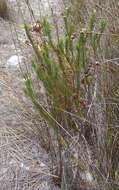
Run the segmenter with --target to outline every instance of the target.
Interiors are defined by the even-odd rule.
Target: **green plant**
[[[39,100],[40,95],[40,91],[33,82],[30,73],[24,73],[25,83],[24,92],[31,98],[32,102],[39,112],[42,117],[48,122],[49,126],[43,135],[41,127],[40,129],[44,139],[44,145],[51,156],[51,158],[55,174],[57,174],[62,190],[71,190],[80,188],[80,181],[82,177],[81,172],[84,171],[90,171],[96,179],[96,183],[100,189],[110,189],[115,187],[115,184],[106,181],[109,173],[113,173],[113,179],[110,175],[111,180],[115,180],[115,173],[113,164],[110,166],[113,151],[115,151],[115,142],[117,145],[117,140],[113,136],[115,132],[113,129],[109,128],[110,124],[105,123],[107,119],[102,115],[106,113],[105,104],[101,109],[100,105],[104,100],[104,94],[102,86],[102,77],[104,77],[102,70],[104,68],[101,53],[101,40],[104,36],[103,35],[106,25],[106,21],[101,20],[98,26],[96,23],[96,13],[94,12],[91,17],[88,25],[76,32],[75,26],[72,23],[72,17],[71,19],[68,9],[64,15],[65,35],[64,39],[57,39],[57,43],[54,42],[51,25],[45,18],[42,23],[36,23],[37,31],[41,35],[41,39],[37,44],[32,32],[35,28],[31,29],[31,26],[25,25],[25,31],[30,42],[37,57],[37,60],[33,60],[32,63],[37,79],[43,83],[46,92],[47,108],[41,104],[42,100]],[[91,147],[97,152],[95,155],[98,163],[97,166],[93,165],[91,161],[89,152]],[[105,161],[109,165],[105,170]]]

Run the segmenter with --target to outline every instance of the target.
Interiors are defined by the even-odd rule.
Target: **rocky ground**
[[[28,8],[23,0],[19,1],[15,0],[10,0],[10,12],[11,16],[10,20],[5,20],[0,17],[0,190],[43,190],[58,189],[53,185],[49,170],[49,160],[45,150],[41,148],[39,141],[39,132],[36,124],[34,126],[34,118],[36,117],[36,113],[32,107],[30,102],[24,94],[23,91],[24,82],[22,74],[27,69],[31,69],[28,66],[29,59],[33,56],[31,49],[25,44],[26,38],[24,31],[23,22],[24,17],[26,22],[31,22],[33,18],[29,13]],[[30,1],[32,9],[35,10],[35,17],[38,18],[40,13],[48,13],[48,1],[44,0],[43,2],[39,1]],[[39,117],[38,125],[44,125],[42,121]],[[51,4],[56,8],[58,4],[56,4],[52,0]]]

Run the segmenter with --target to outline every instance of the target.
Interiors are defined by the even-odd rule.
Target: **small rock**
[[[94,181],[92,174],[88,171],[86,171],[81,174],[82,179],[90,183],[93,183]]]
[[[29,170],[30,168],[30,166],[27,166],[23,163],[21,163],[20,166],[20,168],[22,168],[26,170]]]
[[[14,55],[10,57],[7,62],[7,65],[8,67],[11,66],[9,67],[14,66],[18,66],[20,62],[21,64],[23,57],[21,56]]]
[[[91,173],[90,172],[86,172],[86,177],[87,181],[92,182],[93,182],[93,177]]]
[[[46,167],[46,166],[42,161],[40,164],[40,167]]]

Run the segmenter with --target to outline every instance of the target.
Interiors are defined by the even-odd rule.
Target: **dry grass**
[[[21,85],[21,81],[19,81],[19,77],[20,73],[15,71],[16,72],[0,72],[0,83],[2,90],[0,100],[0,108],[1,106],[0,115],[0,155],[1,153],[0,160],[0,168],[1,166],[0,175],[0,186],[3,190],[10,189],[29,189],[29,185],[33,189],[39,189],[43,190],[44,189],[49,190],[48,184],[52,177],[57,177],[52,175],[50,169],[50,165],[48,157],[44,149],[42,149],[40,145],[39,134],[38,126],[40,127],[44,124],[40,118],[38,119],[39,116],[34,113],[33,107],[29,105],[22,92]],[[17,90],[15,86],[18,86]],[[37,117],[37,122],[36,120]],[[17,183],[17,188],[16,186]]]

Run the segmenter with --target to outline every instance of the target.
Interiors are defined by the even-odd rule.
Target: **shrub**
[[[105,100],[105,87],[103,87],[102,79],[106,75],[103,71],[105,68],[104,62],[101,50],[102,39],[104,38],[103,34],[107,23],[103,20],[100,21],[99,25],[96,24],[96,13],[94,12],[85,28],[81,28],[80,30],[76,30],[71,18],[68,9],[64,15],[65,35],[63,39],[60,39],[57,35],[57,42],[53,38],[51,25],[45,18],[41,24],[41,21],[32,26],[25,24],[25,31],[30,42],[37,57],[37,59],[32,61],[32,65],[34,69],[36,79],[43,82],[46,94],[47,105],[44,106],[40,97],[40,90],[32,80],[32,77],[30,73],[24,73],[25,83],[24,92],[31,98],[32,102],[39,112],[41,116],[45,119],[48,124],[46,128],[39,128],[43,141],[43,145],[50,154],[52,163],[52,170],[53,174],[57,175],[56,181],[60,185],[62,190],[79,190],[83,180],[82,173],[89,171],[91,173],[93,180],[93,185],[97,189],[116,189],[117,185],[116,180],[117,172],[114,161],[114,157],[117,157],[117,145],[118,133],[115,127],[113,130],[111,123],[107,120],[106,112],[109,107],[106,107]],[[36,42],[33,31],[40,34],[41,39]],[[94,154],[94,158],[92,159],[90,151]],[[89,183],[85,184],[89,186]]]

